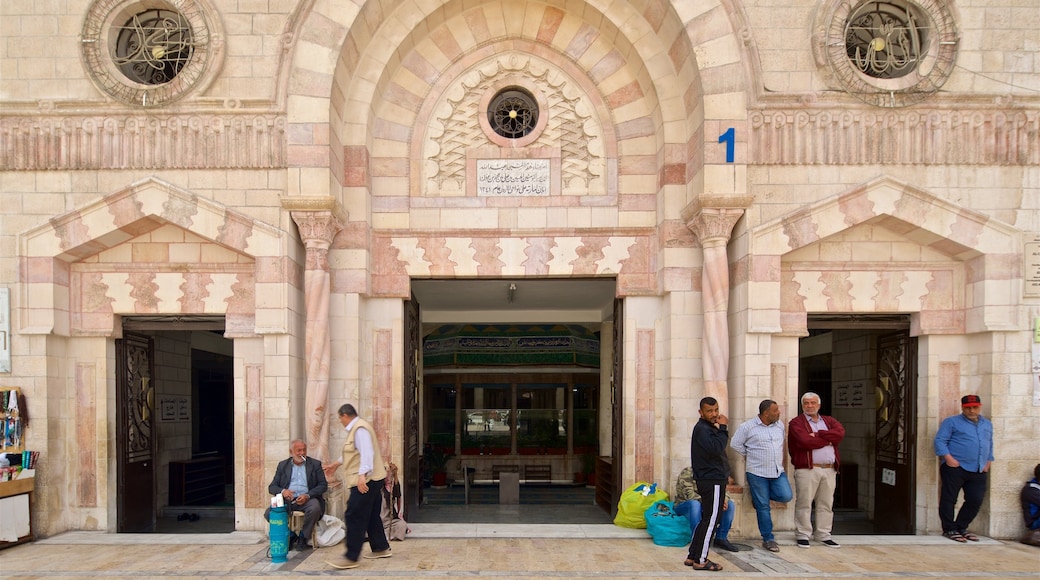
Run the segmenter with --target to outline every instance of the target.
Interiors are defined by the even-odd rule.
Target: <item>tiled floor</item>
[[[344,575],[364,578],[417,579],[453,577],[526,579],[545,578],[684,578],[705,576],[681,565],[687,549],[654,545],[644,531],[605,525],[414,524],[409,540],[393,543],[393,558],[363,561],[357,570],[338,572],[324,562],[340,554],[343,546],[290,553],[286,563],[272,564],[263,535],[251,531],[222,534],[109,534],[94,532],[71,532],[0,551],[0,574],[5,578],[78,577],[82,578],[193,577],[257,578],[267,576]],[[815,543],[809,550],[796,548],[792,533],[780,534],[781,553],[773,554],[748,541],[739,553],[712,553],[710,558],[724,566],[724,574],[708,575],[713,578],[877,578],[910,577],[939,579],[1036,578],[1040,563],[1040,549],[1013,542],[984,538],[979,543],[958,544],[938,536],[838,536],[842,549],[831,549]]]

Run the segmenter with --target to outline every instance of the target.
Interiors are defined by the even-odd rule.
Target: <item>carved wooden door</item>
[[[879,336],[877,348],[877,399],[876,422],[874,524],[876,534],[913,534],[915,530],[915,471],[917,352],[917,339],[910,336],[908,330]]]
[[[116,341],[117,435],[117,532],[138,533],[155,531],[155,439],[153,426],[155,408],[152,340],[148,337],[124,333],[124,338]]]
[[[420,306],[413,294],[410,301],[404,301],[404,392],[403,396],[404,426],[403,440],[404,444],[404,462],[401,475],[406,514],[415,514],[421,508],[423,497],[423,469],[420,462],[419,411],[419,395],[422,383],[422,342]]]

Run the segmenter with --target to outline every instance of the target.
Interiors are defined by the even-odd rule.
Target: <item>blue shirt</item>
[[[732,438],[730,445],[738,453],[746,458],[746,472],[765,478],[775,479],[784,473],[784,424],[779,420],[769,425],[763,423],[760,416],[755,416],[739,426]]]
[[[307,484],[306,467],[306,463],[299,465],[292,463],[290,482],[288,488],[298,496],[307,492],[309,488]]]
[[[994,460],[993,449],[993,427],[991,422],[984,417],[980,416],[978,422],[973,422],[962,414],[946,418],[942,423],[935,437],[934,444],[936,454],[940,457],[950,454],[960,463],[961,468],[971,472],[981,472],[987,463]]]

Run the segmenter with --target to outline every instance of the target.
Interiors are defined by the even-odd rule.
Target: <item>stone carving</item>
[[[287,166],[285,115],[253,112],[215,114],[173,115],[126,115],[112,116],[90,115],[6,116],[0,119],[0,170],[72,170],[210,168],[278,168]]]
[[[1035,138],[1040,129],[1040,111],[1023,109],[1006,111],[972,110],[856,111],[806,108],[756,111],[750,115],[752,164],[843,165],[906,164],[949,165],[1040,165],[1040,142]]]
[[[560,150],[563,193],[577,195],[602,194],[605,190],[603,149],[599,122],[590,114],[592,109],[562,73],[532,59],[503,58],[461,76],[455,86],[448,90],[446,100],[435,112],[425,149],[428,153],[425,174],[426,195],[450,194],[465,191],[467,152],[472,148],[495,146],[481,128],[479,121],[481,99],[490,91],[494,91],[504,76],[515,76],[524,81],[525,88],[542,93],[549,109],[540,113],[549,116],[544,132],[528,147],[534,148],[554,148]]]

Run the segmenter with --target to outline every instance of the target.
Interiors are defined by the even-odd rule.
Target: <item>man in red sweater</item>
[[[840,544],[832,539],[831,534],[833,519],[832,507],[839,461],[838,446],[845,435],[845,429],[835,418],[819,414],[820,398],[816,393],[808,392],[800,398],[803,412],[790,421],[788,432],[788,447],[794,468],[796,541],[799,548],[810,548],[809,540],[813,533],[811,517],[812,502],[816,503],[815,519],[816,527],[816,539],[828,547],[839,548]]]

